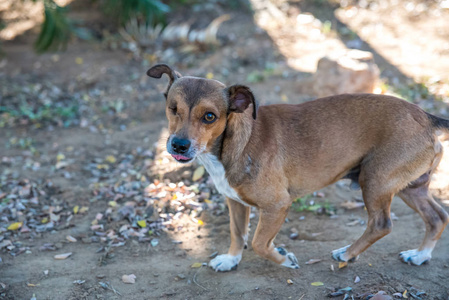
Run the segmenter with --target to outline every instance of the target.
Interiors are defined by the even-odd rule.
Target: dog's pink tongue
[[[189,158],[181,155],[177,155],[173,154],[171,155],[177,160],[189,160]]]

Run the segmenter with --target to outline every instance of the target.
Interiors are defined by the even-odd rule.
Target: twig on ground
[[[119,295],[122,296],[120,293],[121,292],[119,292],[114,288],[112,284],[110,284],[110,286],[112,290],[114,293]]]
[[[194,275],[193,278],[193,282],[198,286],[202,288],[206,291],[208,291],[206,288],[201,285],[196,281],[196,277],[198,273],[202,268],[204,266],[201,266]]]

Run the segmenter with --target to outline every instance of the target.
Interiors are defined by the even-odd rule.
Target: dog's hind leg
[[[231,245],[227,254],[220,255],[210,261],[209,266],[213,268],[216,271],[228,271],[236,269],[242,257],[243,250],[246,246],[248,235],[248,227],[249,223],[250,207],[244,205],[228,198],[228,205],[230,217]]]
[[[408,263],[415,265],[420,265],[430,260],[432,251],[449,221],[448,213],[433,199],[428,189],[429,183],[427,178],[426,182],[416,186],[412,185],[399,192],[398,195],[404,202],[418,213],[419,213],[425,223],[426,231],[424,239],[419,248],[401,252],[399,255],[402,261]],[[422,176],[430,177],[426,174]]]
[[[290,268],[297,269],[299,268],[298,262],[294,254],[286,251],[285,249],[280,247],[276,248],[273,243],[273,241],[280,229],[286,218],[291,202],[289,202],[282,206],[272,207],[266,210],[261,207],[259,221],[252,243],[252,247],[257,254],[276,263]],[[277,203],[276,205],[281,205],[281,203]]]
[[[358,256],[375,242],[392,231],[392,224],[390,216],[390,205],[394,194],[390,193],[379,194],[371,191],[375,191],[376,189],[371,190],[365,189],[363,191],[363,196],[368,215],[367,228],[361,237],[351,245],[332,251],[332,257],[336,260],[346,262],[355,260]]]

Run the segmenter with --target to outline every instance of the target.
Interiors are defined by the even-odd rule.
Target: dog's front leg
[[[242,257],[243,250],[246,246],[248,235],[248,228],[250,211],[250,207],[244,205],[228,198],[227,199],[230,217],[231,244],[227,254],[220,255],[210,261],[209,266],[213,268],[216,271],[228,271],[236,269]]]
[[[284,248],[279,247],[275,248],[273,241],[285,220],[291,203],[279,207],[267,209],[260,209],[260,216],[259,221],[252,243],[252,247],[257,254],[278,264],[285,266],[289,268],[298,269],[299,267],[298,262],[294,254],[285,250]]]

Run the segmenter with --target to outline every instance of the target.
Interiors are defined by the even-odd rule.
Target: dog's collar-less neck
[[[246,206],[249,205],[243,201],[240,197],[238,193],[234,188],[230,186],[229,181],[227,177],[226,171],[222,163],[217,156],[211,153],[205,153],[198,156],[198,158],[207,171],[211,177],[218,191],[223,195],[236,201],[241,203]]]

